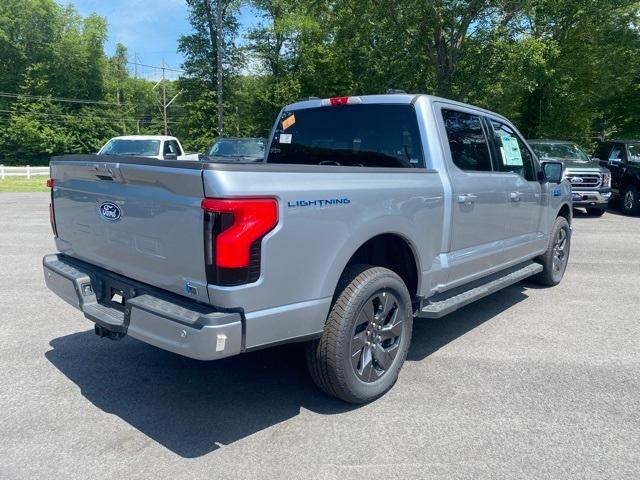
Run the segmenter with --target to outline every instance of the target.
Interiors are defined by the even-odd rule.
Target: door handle
[[[512,201],[516,202],[520,201],[523,194],[521,192],[517,192],[510,192],[509,196],[511,200]]]
[[[477,195],[471,194],[461,194],[457,196],[457,202],[461,204],[470,205],[474,203],[477,199]]]

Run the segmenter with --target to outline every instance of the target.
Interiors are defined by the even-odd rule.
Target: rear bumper
[[[573,205],[574,207],[593,208],[606,208],[611,197],[611,193],[610,189],[600,191],[596,190],[582,190],[573,188],[572,191]]]
[[[87,318],[108,331],[123,335],[127,335],[160,348],[188,357],[200,360],[214,360],[238,354],[243,350],[243,331],[241,314],[237,312],[222,312],[210,307],[134,281],[130,279],[62,255],[48,255],[43,258],[44,277],[47,287],[68,303],[83,312]],[[124,293],[125,305],[119,305],[111,301],[113,290]]]

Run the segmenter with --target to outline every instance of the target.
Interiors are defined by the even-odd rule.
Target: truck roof
[[[116,136],[111,139],[134,140],[159,140],[163,141],[170,140],[177,140],[177,138],[172,136],[158,135],[130,135],[126,136]]]
[[[505,117],[495,112],[473,105],[460,102],[453,100],[426,94],[404,93],[392,93],[388,94],[362,95],[351,95],[347,97],[356,97],[362,100],[362,104],[413,104],[420,98],[424,98],[430,103],[441,102],[475,110],[499,117],[507,121]],[[289,111],[324,106],[323,102],[328,99],[313,98],[293,103],[284,108]]]

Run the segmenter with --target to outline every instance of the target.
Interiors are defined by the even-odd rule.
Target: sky
[[[117,43],[123,43],[127,48],[131,61],[136,54],[140,63],[159,66],[164,60],[169,68],[179,69],[183,59],[177,51],[178,37],[191,31],[188,19],[188,10],[184,0],[56,0],[63,5],[73,4],[81,15],[85,16],[94,13],[106,18],[109,26],[109,36],[105,48],[107,55],[113,55]],[[253,12],[246,7],[241,10],[239,20],[244,30],[256,24],[258,20]],[[159,78],[160,71],[145,67],[138,67],[138,75],[149,78]]]

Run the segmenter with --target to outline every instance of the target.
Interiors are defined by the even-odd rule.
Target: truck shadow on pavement
[[[53,365],[80,388],[83,396],[101,410],[115,415],[176,454],[185,458],[199,457],[298,415],[302,409],[325,415],[344,413],[360,407],[346,404],[322,393],[314,386],[306,371],[303,346],[299,344],[287,345],[254,352],[214,362],[200,362],[175,355],[128,338],[118,342],[99,339],[91,330],[56,338],[50,342],[52,349],[44,355]],[[517,303],[527,298],[522,285],[515,285],[439,320],[415,320],[412,345],[408,357],[408,361],[421,361],[444,346]]]

